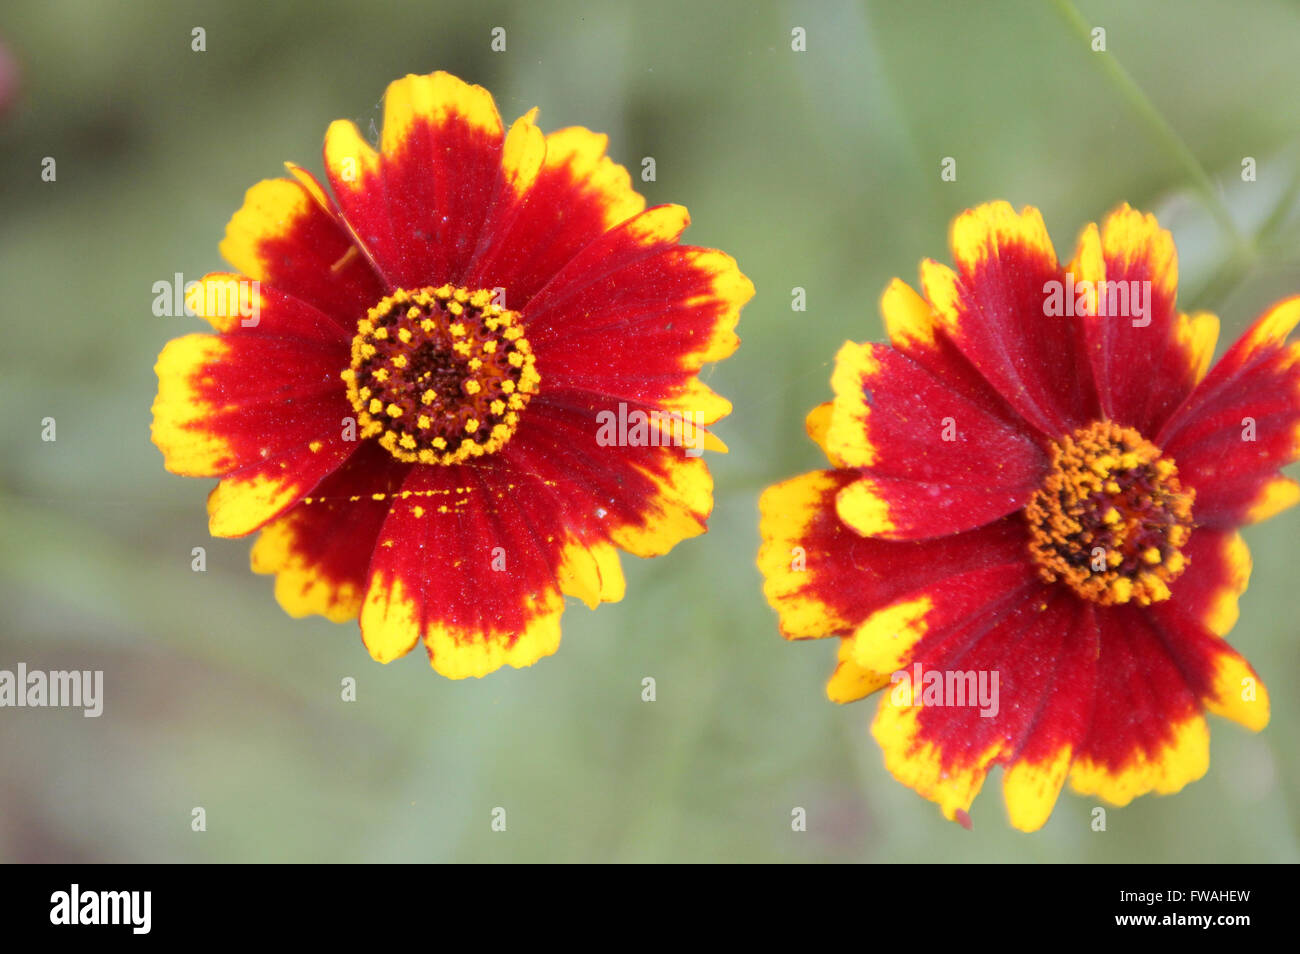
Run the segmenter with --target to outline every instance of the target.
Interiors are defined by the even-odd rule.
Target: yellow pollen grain
[[[1144,574],[1140,579],[1145,584],[1148,591],[1146,595],[1148,602],[1155,602],[1167,600],[1171,594],[1167,584],[1164,580],[1153,574]]]

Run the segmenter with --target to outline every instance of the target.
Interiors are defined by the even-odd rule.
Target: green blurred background
[[[74,710],[0,709],[0,859],[8,861],[281,860],[1296,861],[1299,779],[1295,581],[1300,509],[1246,531],[1256,568],[1233,639],[1272,687],[1273,724],[1258,737],[1215,718],[1210,773],[1182,793],[1111,810],[1106,833],[1089,830],[1091,801],[1066,793],[1045,830],[1029,837],[1008,828],[996,775],[975,804],[968,833],[888,775],[867,729],[875,701],[836,708],[822,694],[836,646],[783,642],[755,571],[757,496],[766,484],[822,464],[801,420],[827,393],[831,358],[843,340],[881,338],[877,296],[895,274],[913,281],[921,257],[947,258],[947,223],[966,206],[997,196],[1041,207],[1063,258],[1081,227],[1123,200],[1157,211],[1180,245],[1183,305],[1218,310],[1229,342],[1270,300],[1300,290],[1300,231],[1296,211],[1300,14],[1284,2],[1083,3],[1083,18],[1106,29],[1108,53],[1094,53],[1049,3],[403,3],[6,2],[0,40],[21,66],[21,92],[0,118],[0,405],[0,668],[104,669],[106,712],[95,721]],[[384,668],[368,659],[355,626],[289,619],[247,565],[249,541],[210,539],[203,506],[208,483],[168,475],[148,436],[154,360],[163,342],[203,323],[151,315],[153,282],[220,268],[217,244],[246,187],[295,160],[318,172],[325,125],[339,116],[378,126],[383,87],[399,75],[443,68],[491,89],[507,122],[537,104],[545,130],[578,123],[611,134],[611,155],[633,169],[655,156],[658,181],[638,185],[651,201],[687,204],[694,220],[686,239],[733,253],[759,290],[741,319],[741,350],[706,375],[737,409],[718,430],[733,452],[711,460],[718,488],[711,532],[652,562],[625,557],[628,598],[592,613],[571,599],[560,652],[529,669],[455,683],[433,674],[420,651]],[[1098,60],[1119,61],[1210,176],[1240,235],[1234,241],[1209,212],[1185,161]],[[1241,183],[1241,157],[1258,159],[1258,182]],[[207,573],[191,572],[193,546],[207,547]],[[957,158],[957,182],[939,180],[942,157]],[[357,679],[358,702],[341,702],[340,680]],[[57,158],[57,182],[40,181],[44,156]],[[45,416],[57,418],[57,443],[39,439]],[[495,806],[507,808],[508,832],[490,830]],[[191,52],[192,27],[205,27],[207,52]],[[643,677],[657,679],[657,702],[641,702]],[[791,312],[793,287],[806,288],[808,311]],[[793,807],[807,809],[808,831],[791,831]],[[807,52],[791,51],[792,28],[807,30]],[[190,831],[193,807],[206,809],[207,831]],[[506,28],[507,51],[489,50],[495,26]]]

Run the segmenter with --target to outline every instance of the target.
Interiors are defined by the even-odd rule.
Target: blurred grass
[[[425,3],[177,4],[60,2],[5,4],[0,39],[23,65],[22,99],[0,119],[0,280],[6,345],[0,358],[0,667],[104,668],[106,712],[0,711],[0,860],[699,860],[1296,861],[1299,776],[1293,571],[1300,517],[1295,511],[1247,531],[1257,569],[1233,638],[1271,686],[1274,723],[1258,737],[1215,719],[1210,774],[1174,798],[1146,798],[1110,814],[1105,835],[1088,830],[1090,802],[1065,794],[1045,831],[1029,838],[1008,830],[995,777],[975,805],[969,834],[889,777],[866,730],[875,703],[833,708],[821,691],[835,648],[782,642],[754,569],[757,493],[768,483],[821,464],[801,420],[828,392],[829,363],[842,340],[880,338],[877,295],[895,274],[912,281],[921,257],[946,258],[947,223],[964,207],[996,196],[1041,207],[1063,256],[1080,228],[1123,200],[1157,211],[1178,239],[1184,298],[1219,310],[1228,342],[1269,302],[1300,287],[1300,239],[1289,189],[1300,167],[1292,93],[1300,76],[1295,8],[1277,3],[1081,4],[1081,11],[1214,180],[1246,236],[1282,207],[1265,240],[1238,262],[1171,156],[1046,3],[937,3]],[[659,181],[639,184],[651,202],[685,203],[695,221],[686,238],[733,253],[760,290],[741,320],[742,349],[708,379],[737,406],[719,430],[733,452],[712,461],[718,489],[711,532],[650,563],[626,557],[629,597],[596,613],[570,606],[560,653],[529,669],[456,684],[432,675],[420,653],[384,668],[369,661],[354,627],[288,619],[247,566],[248,542],[208,538],[201,483],[168,476],[147,434],[159,347],[197,323],[151,316],[152,282],[218,268],[217,241],[247,187],[291,159],[317,170],[324,127],[339,116],[377,125],[383,86],[400,75],[439,67],[490,88],[507,120],[538,104],[544,129],[577,123],[611,133],[611,153],[631,168],[654,155]],[[1259,182],[1239,182],[1244,155],[1259,159]],[[507,28],[508,52],[489,52],[491,27]],[[39,181],[41,157],[58,159],[57,183]],[[191,547],[207,548],[208,572],[190,572]],[[808,30],[808,52],[790,52],[791,27]],[[808,809],[808,832],[790,832],[792,807]],[[343,677],[358,679],[358,702],[339,701]],[[493,807],[507,808],[508,834],[490,831]],[[943,156],[958,159],[957,182],[939,181]],[[58,419],[58,442],[39,441],[44,416]],[[208,831],[190,832],[191,807],[207,809]],[[190,52],[191,27],[207,29],[207,52]],[[792,287],[807,289],[808,312],[790,312]],[[641,702],[642,677],[657,679],[658,701]]]

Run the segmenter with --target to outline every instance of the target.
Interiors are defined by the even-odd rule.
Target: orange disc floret
[[[1181,549],[1191,536],[1194,490],[1182,488],[1176,464],[1135,430],[1109,421],[1097,421],[1064,437],[1052,446],[1050,472],[1024,510],[1031,534],[1030,552],[1045,582],[1063,581],[1084,598],[1107,606],[1134,601],[1144,606],[1170,598],[1169,585],[1188,565]]]

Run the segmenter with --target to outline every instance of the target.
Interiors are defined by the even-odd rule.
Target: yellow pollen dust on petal
[[[1169,584],[1184,571],[1189,561],[1181,549],[1191,536],[1194,490],[1181,486],[1176,463],[1134,429],[1102,419],[1080,428],[1052,444],[1050,471],[1023,511],[1030,530],[1029,550],[1041,578],[1047,582],[1062,581],[1081,597],[1104,606],[1133,602],[1143,606],[1171,598]]]

